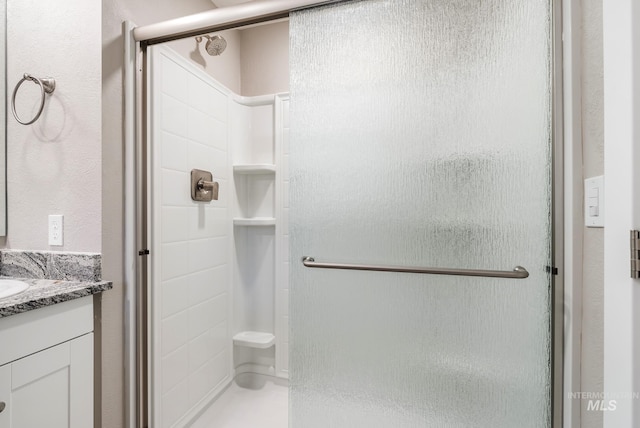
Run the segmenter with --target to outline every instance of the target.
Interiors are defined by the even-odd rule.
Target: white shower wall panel
[[[231,151],[232,157],[234,163],[251,163],[251,145],[252,131],[251,127],[252,107],[238,103],[230,98],[228,103],[229,115],[229,133],[231,143],[229,149]]]
[[[274,217],[274,196],[274,181],[273,176],[265,175],[257,175],[249,177],[247,176],[236,178],[236,187],[244,199],[240,212],[243,217]]]
[[[268,373],[286,377],[288,364],[288,207],[288,95],[249,97],[236,96],[166,47],[152,47],[151,87],[150,110],[152,211],[150,215],[152,243],[151,247],[152,377],[152,425],[159,427],[179,427],[187,425],[231,380],[236,370]],[[196,203],[190,199],[190,171],[195,168],[210,171],[220,184],[219,199],[208,203]],[[276,334],[276,347],[262,350],[234,346],[231,337],[240,331],[258,331]],[[275,225],[251,227],[233,225],[232,218],[273,218]],[[258,168],[259,173],[233,172],[233,165],[243,165],[245,169]],[[259,164],[276,165],[260,171]]]
[[[244,331],[256,331],[274,333],[275,269],[276,246],[273,226],[253,227],[235,226],[234,230],[233,251],[236,269],[234,274],[232,334]],[[232,144],[233,165],[274,164],[274,119],[273,96],[251,98],[237,97],[231,104],[230,111],[232,111],[230,140]],[[275,187],[273,174],[248,175],[234,174],[235,199],[234,217],[249,218],[275,218]],[[267,350],[261,352],[257,352],[236,347],[234,365],[239,366],[248,362],[272,367],[274,358],[271,350],[271,357],[264,361],[259,360],[262,354],[268,354]]]
[[[274,107],[272,103],[267,105],[258,106],[252,107],[251,128],[252,133],[251,144],[251,152],[252,162],[259,164],[261,163],[274,164]]]
[[[289,118],[290,101],[288,95],[279,95],[276,101],[276,124],[277,152],[278,162],[281,166],[277,181],[280,190],[276,205],[279,219],[277,231],[280,248],[276,262],[277,268],[276,295],[276,374],[281,377],[288,377],[289,337],[289,271],[290,267],[289,246],[289,203],[288,192],[290,176],[289,171],[289,149],[290,145],[289,134],[290,125]]]
[[[234,310],[235,332],[247,331],[274,332],[274,309],[275,247],[274,232],[272,227],[248,227],[241,235],[246,241],[242,255],[241,268],[236,283],[234,299],[235,303]]]
[[[228,94],[216,86],[209,77],[166,48],[154,47],[152,51],[151,100],[152,120],[150,132],[151,142],[152,224],[151,273],[152,356],[152,382],[153,426],[164,427],[183,426],[205,406],[231,379],[231,342],[229,338],[230,298],[230,257],[229,196]],[[195,168],[210,171],[220,184],[219,200],[210,202],[193,202],[190,197],[190,171]]]
[[[231,111],[237,112],[231,120],[233,124],[230,138],[233,148],[233,162],[236,167],[233,177],[236,198],[233,208],[234,217],[249,221],[238,224],[234,228],[234,252],[233,323],[232,334],[249,331],[275,335],[275,346],[264,349],[245,348],[240,345],[234,346],[234,365],[236,373],[251,372],[287,377],[288,330],[287,323],[288,305],[286,299],[288,284],[287,265],[283,259],[288,252],[285,247],[286,215],[283,211],[283,202],[288,199],[283,196],[283,179],[286,179],[287,171],[282,158],[282,150],[289,96],[283,94],[236,98],[237,105],[232,106]],[[269,221],[269,225],[245,225],[254,219]]]

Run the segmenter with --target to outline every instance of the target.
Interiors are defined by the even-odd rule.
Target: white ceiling
[[[248,2],[249,0],[210,0],[218,7],[226,7]]]

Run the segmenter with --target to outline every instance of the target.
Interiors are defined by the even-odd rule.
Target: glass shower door
[[[290,258],[290,426],[294,428],[427,427],[542,427],[551,425],[551,278],[546,269],[551,263],[552,14],[549,0],[512,1],[372,0],[337,3],[291,15]],[[528,278],[506,278],[312,268],[302,265],[302,256],[314,257],[316,263],[333,263],[511,271],[516,265],[528,269]]]

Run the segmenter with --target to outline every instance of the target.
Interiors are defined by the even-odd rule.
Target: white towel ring
[[[29,74],[26,72],[16,86],[13,92],[11,106],[13,115],[18,122],[23,125],[29,125],[37,121],[43,111],[45,100],[45,93],[50,94],[54,92],[55,88],[55,79],[51,78],[44,78],[40,79]],[[39,109],[34,118],[26,122],[21,120],[16,113],[15,104],[16,95],[23,82],[28,80],[32,81],[40,86],[41,92],[41,101]]]

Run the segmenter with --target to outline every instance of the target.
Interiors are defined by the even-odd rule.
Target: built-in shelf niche
[[[270,174],[244,173],[240,174],[236,173],[234,178],[238,201],[238,205],[235,217],[248,219],[255,218],[275,218],[275,174]]]
[[[275,336],[272,334],[267,332],[245,331],[244,332],[240,332],[233,336],[233,341],[236,346],[242,346],[252,348],[265,349],[270,347],[275,344]]]
[[[233,206],[234,262],[235,266],[233,302],[234,322],[232,329],[234,346],[233,357],[235,373],[252,372],[287,377],[287,350],[286,329],[282,321],[288,314],[280,312],[287,309],[280,305],[282,285],[283,275],[282,268],[283,174],[286,169],[282,156],[284,133],[284,119],[286,111],[283,107],[284,98],[281,94],[241,100],[243,105],[231,106],[237,117],[232,135],[232,181],[235,191],[231,198],[235,199]]]
[[[234,225],[241,226],[271,226],[275,225],[275,196],[274,181],[276,168],[274,164],[237,164],[233,166],[236,182],[236,187],[240,204],[239,205],[240,216],[234,218]]]
[[[234,173],[244,175],[274,175],[276,167],[274,164],[238,164],[233,166]]]
[[[237,226],[275,226],[276,220],[274,217],[257,217],[245,218],[237,217],[233,219],[233,224]]]

